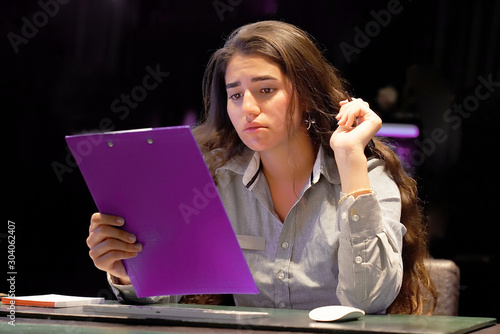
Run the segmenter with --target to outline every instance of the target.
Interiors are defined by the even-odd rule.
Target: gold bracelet
[[[338,205],[340,206],[341,202],[350,196],[360,193],[365,192],[368,194],[374,193],[373,189],[372,188],[368,188],[366,189],[362,189],[351,192],[344,196],[338,201]]]

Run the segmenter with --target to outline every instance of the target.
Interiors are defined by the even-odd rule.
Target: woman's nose
[[[256,116],[260,113],[260,109],[258,104],[256,100],[253,95],[250,92],[246,91],[243,98],[242,109],[245,115],[249,116],[250,115]]]

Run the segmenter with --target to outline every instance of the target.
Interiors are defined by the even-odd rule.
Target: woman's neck
[[[311,140],[307,135],[297,134],[286,147],[277,148],[271,151],[260,152],[261,159],[264,173],[268,181],[277,184],[289,184],[293,185],[298,183],[302,185],[303,181],[309,178],[316,158],[317,150],[313,145]]]
[[[307,135],[300,135],[302,140],[294,140],[283,149],[276,149],[271,152],[268,151],[260,152],[263,170],[265,176],[267,181],[273,202],[274,210],[281,222],[284,222],[286,217],[293,206],[297,201],[303,189],[308,181],[315,162],[316,151],[310,139]]]

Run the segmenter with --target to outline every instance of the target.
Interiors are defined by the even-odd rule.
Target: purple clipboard
[[[137,257],[123,261],[138,297],[165,295],[210,294],[257,294],[257,288],[210,174],[189,127],[171,127],[67,136],[66,140],[100,212],[119,216],[125,219],[124,229],[136,235],[139,242],[143,244],[143,250]]]

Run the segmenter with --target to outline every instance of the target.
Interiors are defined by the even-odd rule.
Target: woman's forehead
[[[230,59],[227,65],[226,70],[226,75],[230,72],[240,71],[241,72],[246,72],[262,70],[268,71],[282,76],[283,74],[279,65],[274,62],[267,57],[259,55],[246,55],[237,53]]]

